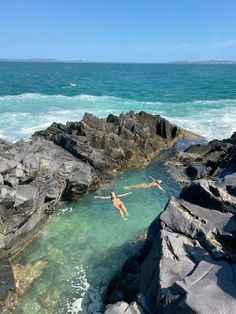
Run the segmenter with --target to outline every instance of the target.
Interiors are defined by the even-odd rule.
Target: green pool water
[[[102,313],[102,294],[110,279],[120,268],[129,255],[135,252],[138,248],[148,225],[163,209],[168,200],[169,194],[175,195],[179,193],[179,187],[175,182],[171,181],[166,170],[159,161],[155,160],[145,169],[127,171],[111,185],[103,188],[94,194],[89,194],[78,202],[62,204],[48,220],[37,238],[18,262],[25,264],[41,260],[49,262],[42,275],[37,279],[20,300],[15,313],[19,314],[54,313],[93,313],[91,314]],[[156,188],[134,190],[132,195],[124,196],[123,201],[129,212],[128,221],[123,221],[116,210],[112,205],[110,200],[95,199],[94,195],[108,195],[113,190],[118,194],[126,193],[122,186],[149,181],[151,175],[163,181],[163,186],[167,192],[163,192]]]

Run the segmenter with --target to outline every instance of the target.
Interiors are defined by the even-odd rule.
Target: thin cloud
[[[156,60],[159,61],[182,60],[199,60],[220,59],[224,60],[228,59],[232,60],[236,60],[236,39],[226,39],[221,40],[217,40],[208,42],[196,43],[188,43],[184,42],[176,43],[166,43],[150,44],[146,44],[141,46],[137,46],[133,48],[133,53],[137,56],[143,57],[145,55],[154,61]]]

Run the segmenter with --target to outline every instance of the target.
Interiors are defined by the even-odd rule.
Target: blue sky
[[[89,61],[115,61],[154,62],[176,60],[236,59],[236,0],[231,0],[101,0],[0,0],[0,58],[29,58],[33,57],[54,58],[68,60],[81,59]]]

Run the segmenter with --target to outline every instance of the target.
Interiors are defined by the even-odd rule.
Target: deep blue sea
[[[27,139],[34,131],[45,128],[53,122],[63,122],[81,119],[86,110],[102,117],[112,113],[118,114],[124,111],[132,110],[136,111],[143,110],[160,114],[181,126],[201,134],[211,139],[227,137],[235,130],[236,120],[236,65],[140,64],[110,64],[0,63],[0,136],[13,141],[22,137]],[[126,171],[118,180],[96,192],[100,195],[108,195],[112,190],[120,194],[125,192],[123,186],[150,181],[150,175],[162,180],[166,193],[156,188],[135,190],[132,195],[126,196],[123,200],[129,212],[128,221],[123,221],[109,200],[94,199],[94,194],[90,193],[79,202],[62,204],[48,220],[36,239],[17,262],[21,264],[27,264],[39,261],[47,262],[46,268],[21,298],[14,314],[78,314],[99,314],[103,313],[102,294],[112,276],[118,271],[128,256],[134,253],[148,225],[164,208],[170,195],[178,195],[181,187],[171,179],[167,170],[157,158],[145,169]]]
[[[27,138],[35,131],[46,127],[55,121],[62,122],[69,120],[79,120],[86,110],[102,117],[111,112],[117,114],[123,111],[134,110],[144,110],[163,115],[179,125],[199,133],[211,139],[217,137],[227,137],[234,131],[236,118],[236,65],[221,64],[130,64],[44,63],[0,62],[0,136],[14,141],[22,137]]]

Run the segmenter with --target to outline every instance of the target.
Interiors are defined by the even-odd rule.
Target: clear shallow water
[[[105,116],[111,112],[118,114],[124,111],[135,110],[133,111],[144,110],[163,115],[179,125],[199,133],[210,139],[218,137],[222,138],[228,136],[235,130],[236,112],[236,65],[220,65],[143,64],[71,64],[25,63],[8,63],[0,62],[0,136],[14,141],[22,137],[27,138],[35,131],[49,126],[53,121],[62,122],[81,119],[85,111],[89,111],[101,117]]]
[[[77,203],[68,203],[60,208],[52,215],[38,238],[21,259],[20,263],[27,263],[40,260],[48,261],[48,266],[41,277],[35,281],[31,289],[23,296],[15,313],[19,314],[38,313],[101,313],[101,296],[107,283],[125,261],[137,248],[140,244],[139,237],[143,235],[145,229],[163,208],[167,201],[169,193],[176,195],[180,188],[173,182],[169,181],[164,168],[160,166],[158,161],[154,161],[148,168],[144,169],[127,171],[111,188],[105,188],[96,194],[107,195],[113,190],[120,194],[124,193],[123,185],[148,181],[151,174],[164,180],[163,187],[169,192],[165,193],[156,188],[148,189],[141,189],[134,191],[132,195],[124,196],[123,200],[129,212],[129,217],[127,221],[123,221],[109,200],[94,199],[94,194],[90,194]]]

